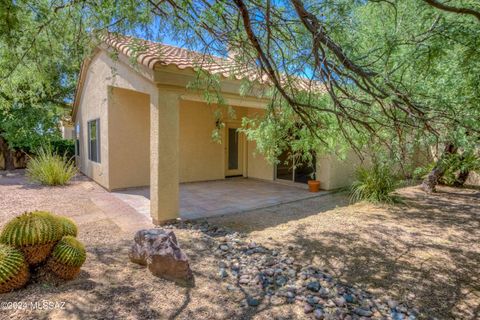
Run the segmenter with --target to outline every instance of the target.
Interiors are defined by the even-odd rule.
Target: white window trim
[[[87,135],[88,145],[88,160],[97,163],[101,163],[100,144],[100,120],[101,119],[97,118],[91,120],[87,122],[87,127],[88,131]],[[95,122],[96,126],[96,160],[92,159],[91,144],[91,135],[90,137],[91,129],[91,123],[92,123]]]

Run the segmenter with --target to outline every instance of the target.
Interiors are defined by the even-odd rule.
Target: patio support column
[[[166,223],[179,217],[179,126],[179,94],[174,92],[168,91],[162,88],[158,88],[157,93],[151,96],[151,102],[150,119],[151,123],[150,142],[150,210],[153,223],[158,225]]]

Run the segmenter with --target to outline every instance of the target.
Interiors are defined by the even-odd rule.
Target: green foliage
[[[74,177],[77,171],[74,163],[72,160],[68,160],[66,156],[60,156],[53,151],[51,147],[45,147],[38,150],[35,156],[30,159],[27,164],[26,173],[30,180],[46,185],[52,186],[59,185],[65,185]]]
[[[78,232],[78,229],[75,223],[70,219],[66,217],[62,216],[55,216],[55,218],[60,226],[61,232],[63,236],[71,236],[76,237]]]
[[[54,140],[50,142],[51,147],[54,153],[58,154],[59,155],[64,155],[68,159],[72,159],[75,155],[75,144],[74,140],[70,139],[61,139],[57,140]]]
[[[460,154],[453,154],[448,156],[443,160],[441,164],[445,169],[445,173],[440,182],[447,185],[452,185],[456,182],[457,174],[462,171],[469,172],[478,172],[480,169],[480,158],[473,152],[467,152]]]
[[[468,152],[452,154],[444,157],[439,165],[443,167],[445,171],[439,182],[440,183],[446,185],[454,185],[457,179],[458,174],[463,171],[468,172],[478,172],[480,169],[480,159],[473,151],[468,151]]]
[[[457,153],[448,155],[444,157],[438,165],[444,169],[444,173],[439,182],[440,184],[449,185],[454,185],[460,172],[480,172],[480,159],[476,153],[473,150],[469,150],[462,153]],[[414,179],[424,179],[430,172],[435,167],[436,163],[432,162],[424,166],[417,167],[414,172]]]
[[[420,180],[425,178],[433,169],[435,165],[434,161],[430,163],[423,166],[420,166],[414,169],[412,177],[415,180]]]
[[[41,0],[35,1],[23,1],[0,0],[0,133],[7,141],[10,147],[30,152],[51,141],[60,140],[60,134],[58,127],[59,119],[70,112],[81,63],[84,58],[90,55],[96,43],[92,36],[99,30],[120,31],[137,30],[141,24],[146,26],[151,20],[151,10],[146,5],[134,0],[104,1],[88,4],[82,1],[73,2]]]
[[[55,247],[52,252],[52,258],[54,258],[56,262],[70,267],[74,267],[78,268],[82,266],[86,259],[86,252],[83,244],[74,237],[72,236],[64,236],[58,243]]]
[[[20,247],[40,245],[57,242],[61,238],[62,234],[58,223],[55,217],[51,213],[40,211],[35,211],[33,212],[27,212],[13,219],[6,224],[0,235],[0,242],[6,244],[21,248]]]
[[[391,194],[398,185],[398,181],[392,173],[392,168],[385,164],[375,164],[368,168],[360,167],[356,173],[356,181],[353,182],[351,188],[351,201],[362,201],[362,200],[374,203],[393,203],[395,199]]]
[[[23,254],[18,250],[11,246],[3,244],[0,244],[0,285],[4,283],[13,278],[17,274],[25,267],[26,263]]]

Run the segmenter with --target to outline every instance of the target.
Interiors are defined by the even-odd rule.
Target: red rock
[[[131,248],[129,255],[130,260],[135,263],[146,266],[153,275],[169,280],[174,281],[179,284],[185,286],[193,286],[194,280],[192,272],[190,268],[188,259],[184,252],[180,249],[175,235],[173,231],[168,231],[159,229],[138,230],[134,238],[134,243]]]

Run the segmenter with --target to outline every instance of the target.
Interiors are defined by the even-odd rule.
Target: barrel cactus
[[[0,293],[4,293],[23,287],[27,282],[29,278],[29,271],[28,266],[21,251],[18,250],[13,247],[4,244],[0,244]]]
[[[0,234],[0,242],[20,249],[23,253],[28,264],[35,265],[45,260],[51,252],[54,245],[58,242],[62,235],[62,231],[60,225],[52,214],[46,212],[36,211],[25,213],[9,221]]]
[[[55,217],[60,225],[62,232],[61,231],[62,236],[71,236],[76,237],[78,232],[78,230],[76,224],[70,219],[66,217],[62,216],[55,216]]]
[[[80,269],[86,259],[86,252],[82,243],[72,236],[64,236],[54,248],[47,264],[49,269],[60,278],[67,280],[70,280],[76,277],[80,271]]]

